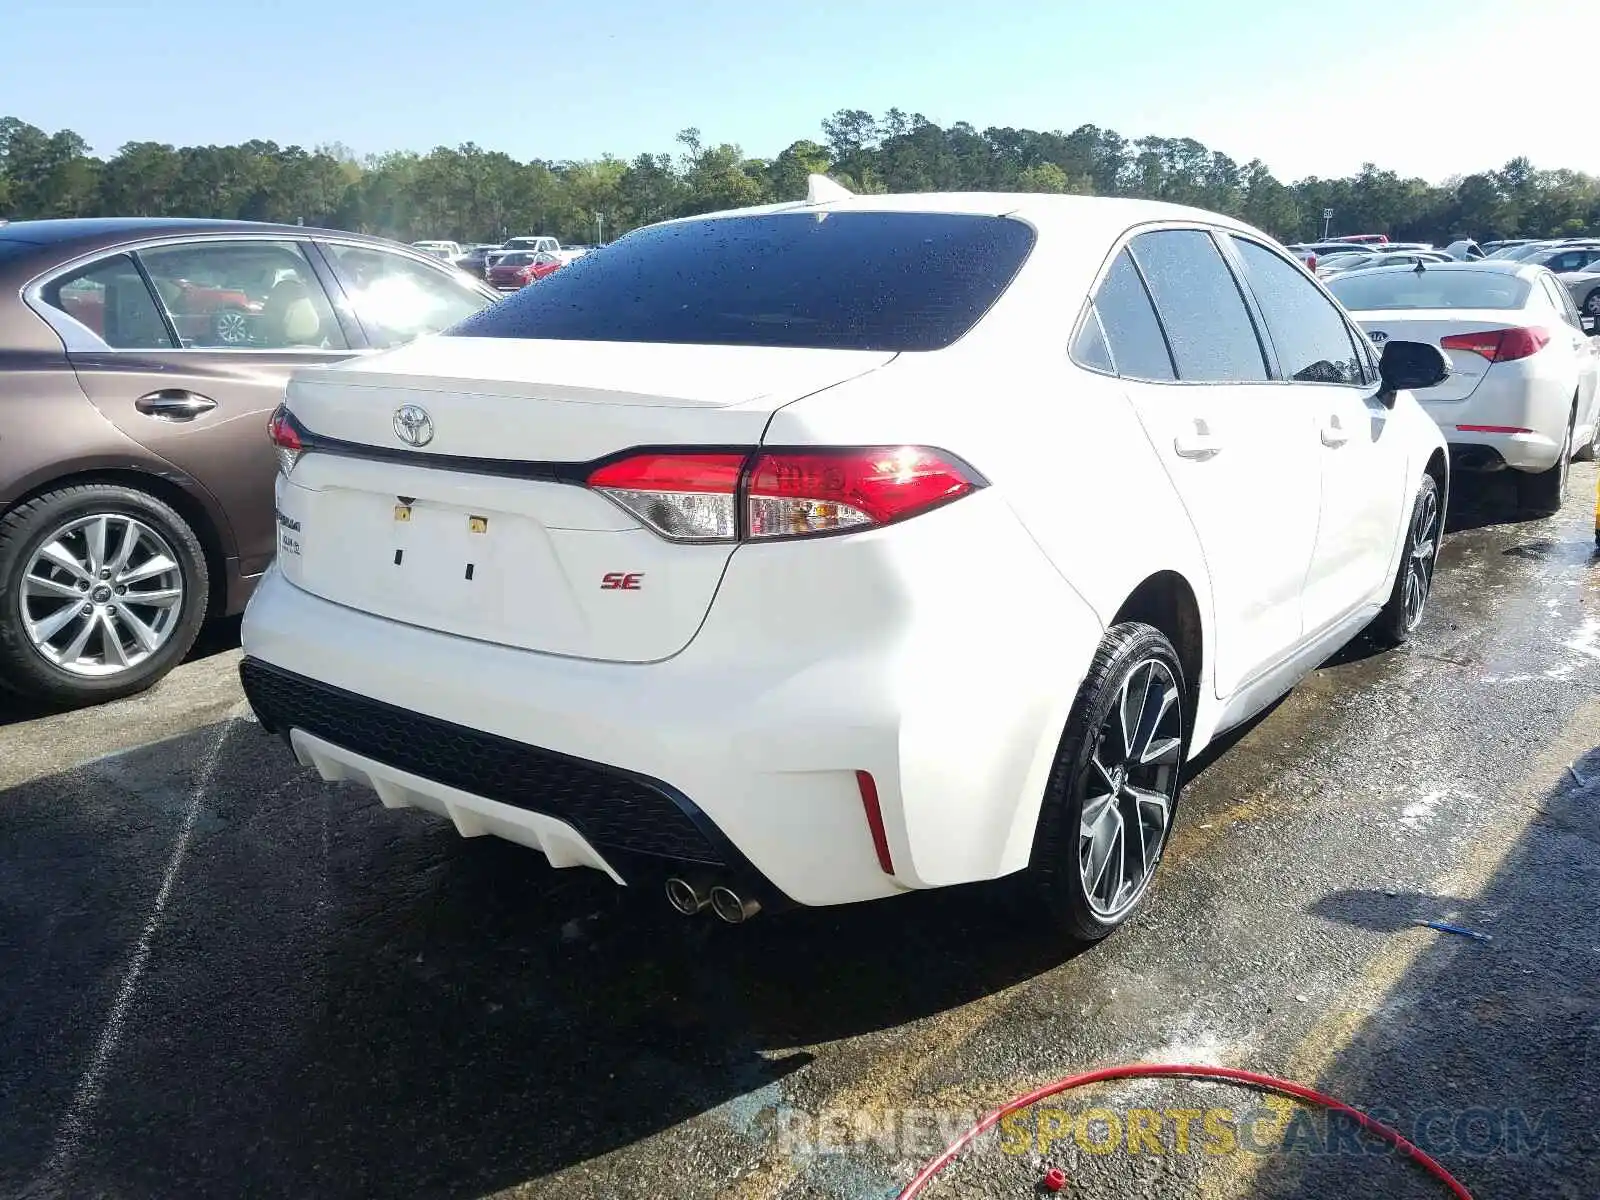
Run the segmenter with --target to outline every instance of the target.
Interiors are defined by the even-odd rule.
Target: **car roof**
[[[0,226],[0,240],[20,241],[43,247],[55,247],[63,251],[83,251],[144,238],[186,234],[279,233],[290,236],[325,235],[391,245],[387,240],[316,227],[244,221],[174,218],[137,217],[133,218],[73,218],[15,221]]]
[[[671,223],[795,212],[883,212],[975,215],[1020,218],[1041,226],[1064,227],[1085,238],[1114,234],[1138,224],[1166,221],[1197,222],[1263,236],[1259,230],[1222,214],[1167,202],[1125,198],[1029,193],[972,192],[861,195],[813,203],[799,201],[725,210],[674,219]]]

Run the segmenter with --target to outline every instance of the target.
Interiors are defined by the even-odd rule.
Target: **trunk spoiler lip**
[[[303,451],[502,478],[585,486],[590,476],[601,467],[636,456],[651,454],[716,454],[745,456],[747,470],[756,454],[822,454],[860,448],[818,444],[775,445],[678,443],[633,445],[586,461],[541,461],[502,459],[446,454],[432,451],[383,446],[328,437],[309,430],[285,404],[281,412],[302,443]],[[977,487],[988,487],[991,481],[964,458],[932,445],[927,447],[963,467]]]

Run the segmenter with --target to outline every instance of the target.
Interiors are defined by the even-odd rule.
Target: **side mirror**
[[[1445,381],[1452,374],[1449,361],[1444,352],[1432,344],[1399,340],[1385,343],[1379,365],[1381,388],[1380,397],[1388,407],[1393,407],[1396,393],[1401,390],[1415,390],[1433,387]]]

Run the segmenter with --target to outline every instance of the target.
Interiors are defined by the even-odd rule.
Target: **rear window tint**
[[[1325,282],[1328,288],[1348,310],[1356,311],[1455,308],[1490,309],[1514,309],[1524,306],[1530,290],[1526,281],[1507,274],[1488,271],[1440,271],[1385,268],[1372,274],[1336,276]]]
[[[1013,219],[963,214],[826,212],[773,214],[677,222],[639,230],[446,331],[451,336],[703,344],[887,351],[934,351],[951,344],[975,325],[1013,279],[1035,242],[1032,227]]]

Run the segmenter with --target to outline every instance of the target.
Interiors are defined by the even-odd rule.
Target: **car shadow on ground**
[[[1395,938],[1429,938],[1339,1054],[1333,1067],[1312,1085],[1384,1120],[1438,1159],[1476,1196],[1600,1196],[1600,1135],[1593,1117],[1600,1109],[1600,955],[1593,919],[1600,886],[1600,750],[1593,751],[1544,799],[1519,840],[1506,849],[1486,885],[1466,899],[1404,891],[1352,890],[1325,896],[1310,911],[1332,922]],[[1257,1178],[1253,1194],[1266,1200],[1380,1194],[1395,1200],[1439,1196],[1441,1185],[1395,1154],[1381,1154],[1327,1136],[1327,1124],[1318,1115],[1292,1150],[1281,1151]],[[1441,921],[1491,938],[1415,928],[1423,921]]]
[[[1006,900],[993,889],[959,889],[840,910],[805,910],[734,927],[671,913],[659,893],[631,894],[590,871],[552,871],[527,850],[487,838],[465,842],[432,818],[386,812],[362,789],[328,786],[295,767],[285,748],[252,722],[238,719],[0,792],[10,859],[0,862],[1,1028],[11,1049],[0,1065],[0,1193],[40,1188],[57,1194],[460,1197],[480,1195],[577,1164],[694,1119],[696,1144],[732,1143],[753,1159],[772,1136],[747,1103],[811,1060],[805,1046],[889,1028],[954,1007],[1050,969],[1069,956],[1033,923],[1005,920]],[[683,1164],[662,1163],[663,1195]]]
[[[1538,520],[1520,506],[1517,488],[1518,473],[1509,469],[1495,472],[1461,472],[1452,479],[1444,532],[1449,535],[1487,527],[1533,522]]]
[[[241,617],[235,616],[206,622],[183,663],[192,663],[237,649],[240,644]],[[63,705],[46,703],[12,693],[0,687],[0,728],[42,718],[93,705]]]

